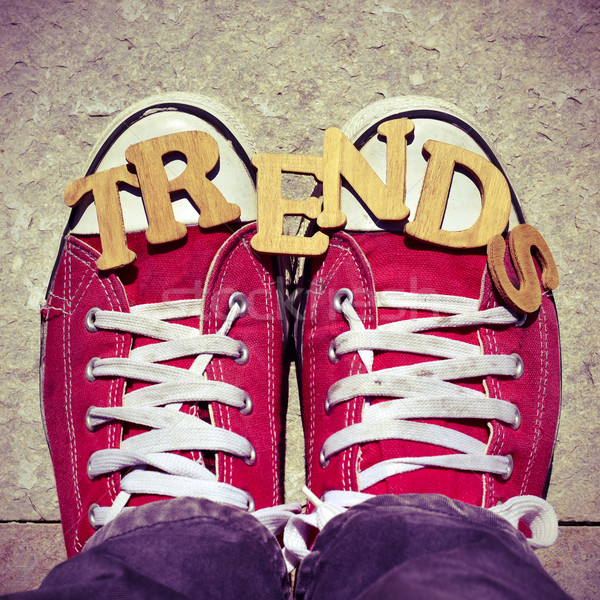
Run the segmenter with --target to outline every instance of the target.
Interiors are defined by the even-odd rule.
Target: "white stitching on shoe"
[[[87,247],[77,240],[78,244],[74,241],[77,239],[68,235],[65,247],[65,253],[69,254],[70,258],[79,262],[88,270],[92,267],[90,261],[94,261],[94,270],[97,257],[90,248]],[[91,275],[82,291],[80,288],[84,285],[84,279],[82,278],[74,292],[70,290],[67,301],[70,309],[68,314],[72,315],[77,308],[84,297],[94,279]],[[82,259],[79,255],[83,255]]]
[[[360,443],[380,439],[406,439],[431,443],[458,450],[461,458],[442,460],[441,466],[502,474],[505,461],[483,452],[487,445],[476,438],[445,427],[412,422],[420,413],[416,407],[410,408],[421,397],[450,394],[453,399],[461,389],[460,395],[451,402],[442,405],[434,398],[426,402],[422,400],[424,409],[442,417],[448,411],[447,417],[499,419],[508,423],[513,419],[514,407],[508,402],[497,399],[475,402],[475,398],[482,399],[486,396],[479,391],[470,393],[451,382],[456,379],[493,374],[516,375],[515,355],[486,356],[479,355],[479,346],[446,340],[442,345],[436,343],[437,355],[447,360],[428,362],[426,370],[419,364],[382,370],[378,381],[376,375],[347,377],[330,389],[332,405],[343,403],[364,394],[371,395],[373,386],[379,382],[381,393],[375,394],[394,398],[395,393],[412,397],[412,401],[391,400],[379,406],[369,408],[370,419],[332,434],[324,444],[326,458]],[[483,325],[488,323],[509,324],[514,322],[514,315],[507,309],[500,307],[483,312],[477,310],[475,300],[471,300],[464,308],[455,308],[457,298],[439,299],[440,306],[437,310],[450,316],[405,320],[375,329],[366,329],[351,302],[344,301],[344,312],[351,330],[337,337],[347,347],[342,353],[359,352],[369,372],[373,350],[386,349],[389,343],[396,343],[398,351],[413,351],[428,354],[427,349],[433,339],[425,333],[432,329]],[[361,474],[363,490],[393,474],[440,464],[440,459],[433,457],[408,461],[384,461]],[[420,296],[397,292],[380,293],[381,300],[399,308],[421,303]],[[388,419],[388,414],[392,419],[389,426],[380,431],[381,422]],[[466,414],[462,409],[465,395],[470,395]]]
[[[483,479],[482,508],[493,505],[498,497],[498,488],[499,482],[497,478],[488,473],[483,473]],[[486,343],[481,345],[485,352],[486,344],[493,355],[500,354],[498,342],[497,331],[492,328],[481,327],[479,334]],[[501,426],[498,434],[490,421],[490,442],[493,441],[488,450],[488,454],[494,455],[501,453],[505,440],[505,429]],[[489,376],[485,379],[487,380],[491,396],[499,399],[503,399],[499,379],[493,376]],[[499,306],[495,301],[493,294],[489,290],[485,304],[482,299],[480,310],[485,310]],[[483,288],[485,284],[485,275],[482,284]]]
[[[242,239],[242,244],[251,259],[256,271],[262,278],[265,295],[265,301],[267,313],[267,333],[268,337],[267,348],[268,392],[267,400],[269,408],[269,426],[271,435],[272,471],[274,475],[273,496],[273,505],[278,502],[280,479],[280,464],[278,456],[278,449],[276,438],[275,405],[276,399],[275,376],[275,365],[273,347],[276,341],[273,323],[277,316],[277,301],[274,297],[277,293],[276,287],[268,270],[259,262],[255,260],[250,244],[250,239],[253,234],[248,234]]]
[[[489,450],[489,454],[498,454],[504,442],[504,429],[500,427],[498,435],[495,430],[491,432],[493,443]],[[484,330],[491,349],[493,354],[498,355],[499,351],[498,347],[497,332],[491,328]],[[489,380],[490,393],[494,398],[502,399],[501,386],[500,388],[499,381],[496,377],[490,376],[486,378]],[[497,489],[499,481],[486,472],[483,477],[486,482],[490,484],[490,500],[493,501],[497,497],[498,493]],[[485,501],[487,500],[483,494],[483,499],[482,507],[486,506]]]
[[[542,377],[538,383],[538,392],[536,400],[536,417],[534,438],[521,490],[521,495],[528,484],[541,434],[541,425],[545,408],[545,394],[549,374],[548,365],[548,346],[547,323],[545,316],[544,304],[542,302],[536,324],[540,338],[540,364],[543,365]]]
[[[315,400],[315,371],[316,351],[314,341],[317,327],[316,318],[319,305],[324,299],[326,303],[328,299],[324,293],[328,288],[329,283],[333,278],[343,263],[345,257],[343,253],[345,249],[336,241],[330,242],[330,250],[332,247],[341,251],[339,255],[324,277],[321,275],[322,271],[322,266],[318,271],[314,279],[311,283],[309,292],[315,296],[315,300],[312,307],[311,324],[309,339],[310,357],[309,370],[311,382],[310,383],[310,423],[309,446],[308,454],[312,463],[314,459],[314,445],[317,404]],[[313,288],[319,285],[321,288],[321,293],[313,292]],[[307,477],[310,486],[312,478],[310,469]]]
[[[274,418],[275,408],[275,402],[274,383],[275,379],[274,372],[274,359],[273,354],[274,334],[272,320],[276,318],[273,312],[271,292],[268,281],[269,277],[268,273],[263,272],[263,286],[265,290],[265,301],[268,318],[267,319],[267,357],[268,387],[267,400],[269,408],[269,426],[271,439],[272,465],[272,469],[275,479],[273,489],[273,503],[277,503],[277,494],[279,487],[279,470],[277,460],[277,451],[275,442],[276,438],[276,430]]]
[[[219,275],[220,282],[216,297],[215,309],[212,315],[211,323],[211,330],[218,331],[218,310],[223,292],[223,286],[227,278],[227,274],[235,254],[242,248],[241,244],[233,248],[226,263],[221,266]],[[231,484],[233,480],[233,460],[229,455],[216,453],[215,458],[215,468],[218,475],[221,470],[222,481]],[[212,409],[215,416],[219,423],[226,423],[226,428],[231,431],[231,421],[228,407],[224,407],[217,405]],[[211,361],[211,370],[215,379],[219,381],[224,381],[223,365],[221,359]],[[220,467],[220,462],[222,462],[222,470]]]
[[[498,398],[491,399],[477,391],[468,392],[463,388],[459,398],[471,397],[467,413],[455,402],[436,405],[435,393],[452,396],[452,380],[492,375],[519,376],[515,355],[484,356],[477,353],[477,344],[471,350],[450,340],[438,356],[452,362],[436,361],[426,369],[416,366],[382,369],[381,379],[357,376],[351,381],[349,376],[332,387],[330,402],[333,406],[346,402],[360,392],[370,395],[374,384],[382,386],[386,377],[390,379],[379,395],[390,397],[387,409],[385,402],[372,407],[366,427],[350,427],[349,431],[332,433],[323,448],[332,440],[325,452],[325,459],[354,445],[380,439],[406,439],[433,443],[460,451],[467,460],[437,462],[436,457],[414,458],[407,466],[421,468],[430,465],[503,474],[503,464],[482,459],[489,457],[489,448],[477,439],[451,429],[447,432],[439,431],[439,426],[420,423],[415,427],[393,427],[387,432],[380,421],[390,417],[404,421],[436,414],[448,411],[448,417],[477,418],[509,424],[513,421],[509,402]],[[350,301],[344,302],[344,314],[350,328],[350,334],[341,334],[337,339],[347,344],[343,353],[386,349],[391,341],[398,342],[398,351],[423,351],[424,339],[417,340],[418,335],[434,329],[472,325],[483,327],[487,324],[509,325],[515,323],[516,316],[502,306],[483,311],[477,306],[455,312],[458,298],[448,297],[448,305],[440,298],[440,308],[435,310],[452,316],[408,320],[395,323],[395,330],[385,325],[376,330],[364,330],[356,310]],[[299,560],[309,553],[308,545],[310,528],[322,529],[329,520],[350,506],[361,503],[372,495],[342,491],[327,491],[323,503],[307,490],[306,495],[317,508],[311,514],[294,517],[285,529],[284,541],[290,561]],[[527,542],[534,548],[551,546],[556,540],[558,529],[556,514],[546,501],[538,497],[522,495],[509,499],[503,506],[489,509],[506,519],[516,528],[522,519],[531,526],[532,536]],[[363,479],[363,489],[368,488],[392,475],[405,472],[405,462],[381,469],[368,468],[369,476]],[[385,296],[386,306],[404,308],[412,295],[419,306],[419,295],[379,292],[381,299]],[[502,428],[495,446],[502,448],[505,443],[506,428]],[[538,392],[544,391],[548,375],[546,367],[542,383],[538,387]],[[510,454],[503,458],[508,459],[509,471],[506,478],[510,477],[512,458]],[[407,400],[394,406],[396,394]],[[538,408],[536,435],[543,411]],[[370,364],[368,355],[362,357],[368,369]],[[406,338],[388,335],[393,332],[404,334]],[[494,349],[498,350],[497,339],[491,339]]]
[[[79,485],[78,453],[77,442],[74,429],[71,379],[73,374],[71,359],[72,354],[71,333],[73,324],[71,320],[76,309],[94,280],[96,257],[91,250],[76,243],[75,239],[68,238],[65,245],[66,263],[67,297],[73,298],[72,288],[73,278],[72,260],[76,260],[83,265],[89,274],[88,280],[85,288],[81,290],[86,278],[82,277],[75,292],[79,297],[74,305],[69,303],[69,309],[66,314],[68,318],[68,327],[66,318],[63,325],[67,330],[67,335],[63,334],[63,340],[68,340],[68,360],[66,357],[66,365],[68,362],[68,373],[66,380],[68,387],[66,402],[68,428],[74,455],[72,466],[75,500],[78,514],[82,514],[82,503]],[[117,295],[111,278],[99,280],[101,288],[104,293],[111,308],[119,307],[115,302]],[[119,476],[116,474],[109,477],[107,484],[111,501],[117,496],[116,482]],[[119,383],[115,379],[110,385],[109,402],[111,406],[116,406]],[[109,447],[117,447],[116,436],[119,425],[109,425]],[[126,335],[116,334],[115,339],[118,355],[122,354]],[[76,528],[75,533],[75,546],[79,551],[83,546]],[[112,288],[112,295],[108,292],[107,285]]]
[[[128,473],[124,480],[129,480],[129,485],[109,510],[104,507],[102,521],[107,522],[113,518],[123,509],[131,493],[152,493],[164,495],[167,484],[176,486],[174,495],[215,494],[224,501],[237,506],[250,500],[247,494],[215,480],[190,459],[169,454],[174,450],[186,450],[191,443],[198,448],[222,447],[242,458],[251,446],[249,442],[233,432],[224,432],[176,410],[170,412],[165,406],[169,403],[175,410],[181,402],[195,401],[200,398],[207,385],[202,375],[206,364],[214,354],[235,358],[236,354],[228,340],[228,332],[239,313],[237,306],[233,307],[219,333],[203,338],[188,327],[189,333],[182,333],[175,324],[169,333],[162,320],[174,318],[168,314],[158,319],[143,316],[143,305],[133,314],[129,314],[125,320],[111,311],[98,311],[97,326],[108,330],[137,331],[148,337],[156,337],[163,345],[157,348],[156,361],[161,361],[161,351],[184,356],[190,346],[189,341],[198,340],[199,358],[195,369],[185,370],[144,360],[135,350],[129,359],[99,359],[96,367],[100,375],[120,378],[125,377],[166,386],[177,384],[186,390],[178,401],[174,396],[164,401],[148,387],[130,393],[132,403],[110,410],[98,408],[94,410],[95,416],[101,420],[130,422],[148,426],[152,430],[126,440],[117,451],[95,451],[90,464],[92,476],[112,473],[130,466],[137,467]],[[243,392],[235,393],[231,386],[223,384],[217,390],[219,402],[228,403],[239,408],[243,407]],[[189,317],[198,315],[198,303],[191,307]],[[179,424],[183,424],[182,435],[173,435]],[[155,466],[157,470],[146,470],[145,465]]]
[[[353,479],[358,487],[358,476],[360,463],[362,452],[360,448],[350,448],[343,453],[342,479],[343,485],[343,489],[349,490],[353,488]],[[355,250],[349,241],[344,240],[346,246],[343,250],[350,255],[359,274],[363,295],[365,299],[365,305],[364,309],[366,326],[370,327],[373,320],[373,309],[370,297],[368,281],[369,277],[364,273],[363,264],[357,261],[355,254]],[[355,423],[359,422],[364,408],[364,397],[361,401],[357,398],[348,403],[345,415],[345,426],[348,427],[350,422]],[[354,375],[359,373],[363,364],[358,355],[354,353],[350,367],[350,375]],[[342,248],[341,243],[338,247]],[[354,470],[352,467],[354,462]]]
[[[65,245],[65,276],[67,288],[66,295],[71,301],[77,297],[76,303],[67,300],[69,308],[65,313],[65,319],[63,323],[63,351],[65,355],[65,391],[66,395],[65,404],[68,431],[70,439],[70,445],[73,451],[72,471],[75,502],[78,514],[82,514],[82,502],[79,484],[78,450],[73,417],[73,402],[71,381],[73,375],[71,358],[72,354],[72,317],[84,296],[87,290],[94,281],[95,265],[91,264],[96,258],[91,250],[83,246],[78,245],[73,238],[67,238]],[[75,292],[72,292],[73,286],[73,259],[82,264],[89,273],[85,287],[81,289],[86,279],[82,277]],[[101,288],[109,302],[114,309],[114,299],[107,291],[106,286],[108,282],[114,288],[113,283],[108,280],[100,280]],[[77,528],[75,529],[74,544],[76,549],[80,550],[83,546]],[[112,497],[116,496],[115,481],[116,475],[108,480],[109,491],[112,487]],[[111,445],[115,445],[114,440],[117,426],[111,426],[109,436]],[[111,383],[111,396],[115,398],[119,383]],[[124,341],[124,336],[116,335],[117,341],[122,345]]]
[[[275,367],[272,346],[275,341],[271,319],[276,318],[273,309],[273,286],[268,283],[271,278],[270,273],[259,262],[255,260],[248,241],[253,236],[253,232],[245,235],[237,246],[231,250],[226,262],[222,266],[219,275],[220,282],[217,294],[217,307],[222,296],[224,283],[228,280],[228,274],[230,267],[237,252],[246,251],[252,260],[253,265],[257,273],[262,279],[265,292],[265,306],[267,313],[267,333],[269,340],[267,346],[267,367],[269,376],[268,381],[267,401],[269,408],[269,428],[271,435],[271,448],[273,459],[274,486],[272,491],[274,504],[278,502],[279,478],[279,466],[277,460],[276,428],[274,411],[275,405],[275,391],[274,371]],[[233,480],[233,460],[229,455],[223,456],[222,480],[231,484]],[[231,429],[231,408],[219,406],[215,407],[215,412],[221,422],[225,420],[227,429]],[[210,367],[215,379],[224,381],[223,362],[220,358],[213,361],[216,365]],[[216,330],[218,324],[217,319],[218,315],[216,310],[211,318],[211,330]],[[219,375],[215,372],[219,369]]]
[[[314,295],[315,299],[312,304],[312,308],[310,318],[310,332],[308,342],[309,355],[308,358],[308,368],[310,376],[309,394],[309,423],[308,446],[308,455],[307,459],[311,462],[313,461],[314,447],[316,413],[315,388],[315,370],[316,351],[314,341],[317,329],[316,322],[317,307],[319,300],[322,296],[313,293],[313,286],[312,281],[308,293]],[[307,474],[307,483],[311,486],[312,474],[310,468]]]
[[[122,308],[116,300],[117,294],[114,284],[110,278],[101,281],[103,289],[113,309],[122,310]],[[109,403],[111,407],[117,406],[122,397],[125,393],[125,384],[123,384],[123,389],[121,398],[118,398],[119,383],[116,379],[111,382],[110,388]],[[111,424],[109,427],[109,441],[110,447],[115,448],[119,447],[120,439],[117,439],[117,433],[121,438],[122,432],[122,428],[117,424]],[[111,501],[114,501],[118,495],[117,482],[121,476],[116,473],[108,478],[108,483]],[[117,333],[115,337],[117,345],[117,356],[125,356],[125,335]],[[113,296],[110,295],[106,289],[105,281],[112,287]],[[91,268],[95,269],[95,263]]]
[[[71,307],[69,301],[68,306],[68,312],[69,318],[65,317],[63,321],[63,338],[64,366],[65,370],[64,374],[65,386],[65,409],[66,413],[67,429],[69,437],[69,445],[73,450],[73,456],[70,456],[71,462],[71,469],[73,480],[73,486],[77,515],[81,515],[81,501],[78,483],[77,462],[77,449],[76,440],[74,432],[74,425],[72,407],[72,391],[71,382],[72,374],[70,325]],[[73,256],[69,248],[70,242],[68,239],[65,244],[66,253],[65,260],[65,270],[66,294],[67,298],[70,298],[72,272],[71,262]],[[74,545],[77,550],[81,549],[81,544],[78,534],[78,526],[75,530]]]

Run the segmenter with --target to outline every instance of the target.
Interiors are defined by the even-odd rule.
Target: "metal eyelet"
[[[511,425],[514,430],[518,430],[520,428],[521,424],[521,414],[519,409],[515,406],[516,413],[515,415],[515,419]]]
[[[87,429],[91,432],[95,431],[97,427],[93,422],[93,418],[90,414],[91,410],[96,407],[90,406],[87,411],[86,414],[85,421]]]
[[[507,480],[511,477],[513,470],[514,465],[513,458],[511,454],[509,454],[504,458],[507,458],[509,462],[508,467],[506,473],[502,474],[502,479],[506,481]]]
[[[255,447],[251,447],[250,455],[248,457],[244,457],[243,459],[246,464],[250,466],[253,466],[256,462],[256,452],[254,448]]]
[[[87,312],[85,319],[85,327],[89,332],[94,333],[99,331],[95,324],[96,319],[96,315],[101,309],[94,307]]]
[[[325,456],[324,448],[322,448],[319,455],[319,461],[321,468],[325,468],[329,465],[329,461]]]
[[[248,301],[246,297],[243,293],[239,292],[235,292],[230,296],[229,301],[229,309],[233,308],[234,304],[238,304],[240,308],[240,312],[238,316],[241,317],[247,314],[248,308]]]
[[[331,406],[328,394],[325,399],[324,408],[325,406],[325,412],[328,416],[329,415],[331,410]]]
[[[96,522],[96,517],[95,519],[94,511],[100,506],[96,503],[94,503],[89,507],[88,514],[88,519],[91,526],[96,530],[100,529],[100,525]]]
[[[249,493],[248,495],[248,506],[247,511],[251,513],[255,511],[256,509],[256,507],[255,502],[253,498]]]
[[[514,352],[511,356],[515,359],[516,363],[516,372],[514,376],[514,379],[518,379],[522,377],[524,370],[524,363],[520,355]]]
[[[337,354],[336,351],[336,341],[334,337],[331,342],[329,347],[328,354],[329,360],[331,364],[335,364],[339,363],[340,359]]]
[[[340,288],[335,294],[333,300],[333,307],[336,312],[341,313],[342,311],[342,306],[343,302],[348,299],[352,305],[353,301],[353,294],[349,289],[345,288]]]
[[[249,360],[249,350],[244,342],[240,342],[240,346],[239,351],[240,353],[238,357],[233,360],[240,365],[246,365]]]
[[[252,413],[253,409],[253,404],[251,399],[249,395],[247,394],[246,393],[244,400],[244,407],[240,410],[240,414],[245,415],[249,415]]]
[[[93,357],[89,362],[86,367],[85,374],[86,379],[90,382],[94,382],[96,380],[96,376],[93,373],[94,368],[96,364],[100,359],[97,357]]]

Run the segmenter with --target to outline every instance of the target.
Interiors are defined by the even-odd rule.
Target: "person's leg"
[[[438,495],[407,494],[401,496],[383,495],[364,502],[331,520],[318,536],[311,552],[301,565],[297,579],[296,600],[381,600],[401,598],[408,600],[481,600],[493,600],[542,598],[549,600],[568,598],[544,569],[522,535],[508,521],[492,512]]]
[[[290,597],[289,578],[278,541],[257,519],[241,510],[202,499],[178,498],[148,504],[122,514],[92,537],[82,552],[54,568],[45,579],[38,590],[16,594],[9,597],[36,600],[49,598],[72,599],[81,598],[108,599],[122,598],[146,600],[156,598],[255,600],[259,598],[278,600]]]

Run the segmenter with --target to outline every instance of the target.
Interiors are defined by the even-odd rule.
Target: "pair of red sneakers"
[[[327,253],[307,260],[290,299],[285,258],[258,254],[251,247],[257,212],[253,146],[242,125],[223,107],[202,97],[178,94],[142,102],[118,116],[95,147],[84,179],[68,190],[70,204],[75,204],[43,308],[42,389],[45,426],[51,452],[68,555],[77,554],[96,529],[130,508],[167,496],[205,497],[250,511],[277,533],[300,507],[283,504],[284,405],[289,341],[295,342],[303,416],[309,496],[320,509],[300,518],[320,527],[328,506],[348,507],[374,494],[437,493],[496,511],[526,530],[536,545],[553,543],[557,520],[542,497],[547,484],[560,410],[560,360],[558,322],[551,294],[543,294],[539,308],[521,312],[513,299],[523,275],[522,260],[494,244],[495,260],[488,260],[485,247],[449,247],[416,237],[405,219],[390,221],[375,213],[346,182],[341,191],[341,207],[348,220],[343,231],[331,232]],[[497,154],[469,118],[441,102],[410,98],[381,101],[363,110],[342,129],[372,169],[386,180],[387,146],[377,127],[392,120],[409,119],[415,129],[407,135],[405,190],[411,220],[425,209],[423,181],[432,182],[433,148],[438,166],[458,149],[479,162],[509,197],[512,226],[524,221]],[[486,205],[486,182],[454,161],[442,214],[444,231],[458,232],[475,228]],[[201,157],[203,189],[177,183],[193,170],[187,154],[168,142],[176,133],[198,131],[194,153]],[[160,141],[159,166],[142,165],[132,148],[157,137]],[[216,193],[227,218],[213,218],[201,194]],[[148,198],[158,190],[170,194],[165,213],[151,211]],[[108,246],[121,248],[121,267],[106,269]],[[178,233],[161,244],[161,218]],[[296,527],[288,535],[294,555],[301,557]],[[500,283],[498,270],[514,287],[512,297]],[[540,251],[538,261],[545,269],[552,258]],[[112,169],[115,177],[93,177]]]

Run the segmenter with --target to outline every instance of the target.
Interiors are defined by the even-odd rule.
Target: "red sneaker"
[[[272,260],[255,257],[248,244],[255,231],[256,205],[254,176],[250,161],[253,149],[243,128],[225,108],[204,98],[175,93],[139,103],[117,117],[94,149],[85,180],[70,185],[66,201],[76,205],[64,238],[43,310],[42,387],[45,427],[54,467],[66,545],[69,556],[78,552],[95,530],[125,510],[163,497],[188,496],[207,498],[251,511],[276,530],[285,520],[285,511],[269,509],[282,502],[280,446],[282,431],[281,399],[284,331]],[[202,168],[219,202],[220,216],[212,204],[175,184],[183,170]],[[147,242],[152,229],[172,223],[180,239],[157,244]],[[173,193],[161,207],[168,212],[158,219],[148,197],[166,190],[168,184]],[[127,175],[125,150],[138,143],[135,166]],[[156,137],[168,152],[140,149],[139,143]],[[181,151],[180,139],[167,136],[192,131],[193,146]],[[124,225],[119,230],[119,202],[114,203],[117,182],[126,182],[120,194]],[[206,229],[198,227],[199,212],[201,222],[229,221]],[[116,173],[109,184],[95,173]],[[94,188],[95,205],[83,193]],[[149,155],[160,162],[148,168]]]
[[[485,245],[489,240],[477,240],[477,247],[454,248],[421,240],[428,225],[435,234],[434,209],[419,204],[420,227],[378,219],[346,184],[342,191],[342,211],[349,218],[344,231],[333,235],[325,258],[313,261],[297,343],[301,360],[301,393],[306,444],[307,482],[316,504],[348,506],[378,494],[435,493],[500,512],[516,525],[522,518],[530,524],[533,545],[549,545],[557,533],[556,516],[543,497],[548,480],[560,409],[561,370],[557,313],[550,293],[543,294],[540,308],[524,314],[510,307],[489,273]],[[387,148],[385,139],[376,132],[382,122],[409,117],[414,126],[414,136],[407,139],[406,203],[414,220],[416,204],[436,199],[449,204],[442,210],[444,230],[456,232],[472,228],[485,208],[487,219],[492,213],[492,194],[504,192],[500,234],[510,218],[513,227],[524,220],[498,156],[470,119],[444,103],[419,99],[389,99],[365,108],[343,130],[373,168],[385,181]],[[426,156],[435,151],[438,166],[458,148],[469,150],[468,156],[501,190],[489,192],[487,179],[455,170],[447,196],[433,187]],[[517,279],[502,238],[495,238],[495,271],[506,270],[511,283]],[[448,145],[429,146],[422,154],[423,143],[432,139]],[[308,523],[321,525],[324,519],[315,515]],[[421,195],[424,177],[430,191]],[[516,236],[531,232],[526,225]],[[536,276],[534,291],[541,289]]]

